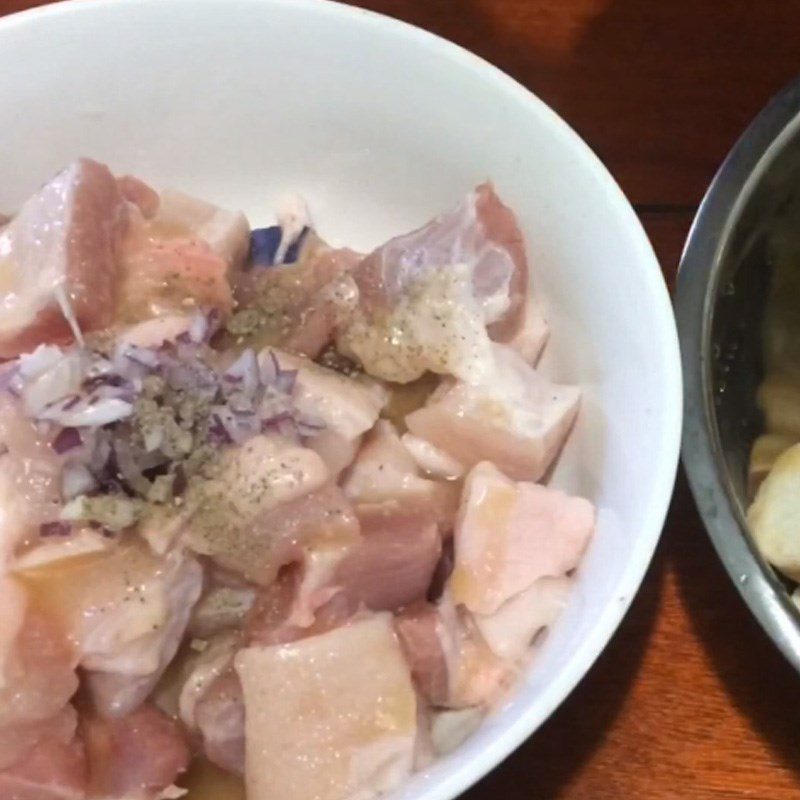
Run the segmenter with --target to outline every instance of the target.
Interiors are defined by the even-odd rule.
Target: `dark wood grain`
[[[567,119],[612,168],[628,196],[637,204],[686,206],[697,203],[714,171],[735,138],[770,95],[800,70],[800,39],[788,34],[798,25],[798,3],[793,0],[356,0],[357,5],[385,12],[435,31],[489,59],[525,84]]]
[[[800,681],[753,622],[715,556],[681,476],[660,547],[640,593],[612,643],[583,682],[540,731],[509,760],[466,795],[471,800],[728,800],[779,800],[800,797]],[[502,67],[560,112],[604,159],[636,206],[651,237],[670,285],[697,202],[727,150],[755,113],[800,68],[800,1],[792,0],[356,0],[356,4],[415,23],[462,44]],[[24,0],[0,0],[0,14],[35,5]]]

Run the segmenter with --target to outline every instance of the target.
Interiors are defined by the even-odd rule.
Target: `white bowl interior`
[[[553,330],[545,367],[556,378],[580,384],[586,393],[579,424],[552,480],[556,485],[591,498],[600,510],[597,535],[579,571],[571,602],[544,643],[519,688],[466,745],[411,781],[399,797],[431,800],[452,797],[495,765],[544,720],[579,680],[611,636],[644,574],[663,522],[676,468],[681,410],[681,386],[674,323],[659,268],[634,213],[605,169],[562,121],[517,84],[477,58],[426,33],[369,13],[311,0],[88,0],[32,12],[0,22],[0,209],[9,211],[67,161],[84,154],[109,163],[114,171],[135,173],[159,186],[180,188],[247,212],[253,224],[270,223],[277,199],[288,191],[305,195],[323,236],[364,249],[420,223],[488,177],[517,213],[527,238],[536,292],[543,298]]]

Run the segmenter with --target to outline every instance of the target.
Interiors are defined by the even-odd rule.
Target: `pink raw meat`
[[[189,750],[177,724],[153,706],[146,704],[130,715],[117,719],[85,718],[82,727],[89,765],[91,796],[106,797],[125,797],[129,795],[146,798],[154,798],[174,781],[188,766]]]
[[[58,295],[69,302],[79,325],[86,331],[104,327],[113,319],[117,301],[119,277],[117,254],[128,219],[126,204],[113,176],[106,166],[87,159],[80,159],[58,174],[23,205],[18,214],[0,233],[0,260],[5,276],[0,297],[3,324],[0,328],[0,357],[13,357],[44,342],[66,342],[72,338],[72,331],[62,312]]]

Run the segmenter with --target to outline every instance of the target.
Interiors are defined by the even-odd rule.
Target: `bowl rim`
[[[539,702],[526,701],[525,706],[474,758],[451,761],[445,773],[425,781],[411,793],[401,789],[390,796],[397,799],[411,797],[415,800],[448,800],[467,790],[513,752],[561,705],[607,646],[635,596],[646,573],[662,531],[673,492],[679,457],[683,407],[679,343],[669,292],[653,248],[636,213],[610,172],[582,138],[551,108],[526,87],[487,60],[444,38],[396,18],[331,0],[148,0],[63,0],[57,3],[17,12],[0,19],[0,39],[14,27],[37,23],[41,19],[89,14],[97,10],[115,12],[130,6],[192,6],[195,12],[204,5],[223,6],[243,5],[303,8],[310,12],[337,15],[381,28],[387,35],[404,37],[465,72],[470,71],[492,81],[497,92],[505,94],[528,113],[536,115],[565,145],[603,187],[607,203],[613,207],[630,235],[631,265],[640,271],[653,312],[648,333],[651,341],[658,341],[663,357],[663,379],[667,388],[661,399],[664,424],[660,432],[658,456],[649,477],[648,491],[642,491],[643,517],[648,523],[638,528],[632,541],[628,563],[598,623],[577,648],[569,664],[551,678]]]
[[[800,673],[800,618],[787,592],[752,540],[741,505],[728,478],[712,403],[711,376],[711,325],[722,260],[728,240],[728,234],[738,219],[760,176],[780,150],[787,137],[795,133],[800,116],[800,81],[799,77],[777,93],[750,124],[732,148],[716,174],[700,205],[689,232],[680,263],[675,301],[684,376],[684,423],[682,459],[697,505],[712,543],[738,591],[761,626],[796,670]]]

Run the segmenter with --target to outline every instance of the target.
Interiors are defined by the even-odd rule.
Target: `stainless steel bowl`
[[[716,176],[696,216],[682,257],[675,303],[681,342],[685,392],[683,460],[699,509],[719,555],[753,614],[788,659],[800,672],[800,615],[782,578],[762,559],[750,536],[746,525],[748,455],[763,423],[755,398],[763,372],[763,343],[766,303],[773,272],[776,241],[792,240],[800,245],[800,79],[772,100],[739,140]]]

